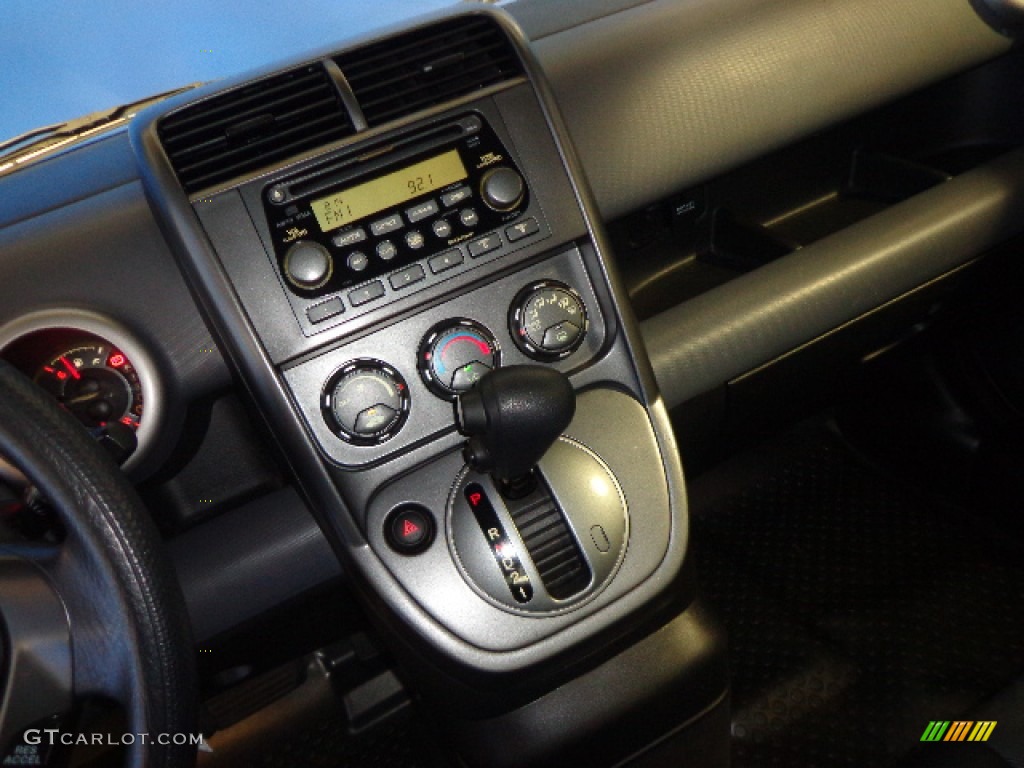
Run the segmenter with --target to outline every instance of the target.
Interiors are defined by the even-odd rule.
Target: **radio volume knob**
[[[523,199],[525,187],[522,177],[513,169],[506,167],[497,167],[486,172],[481,181],[480,186],[481,196],[487,206],[496,211],[508,211],[517,207]]]
[[[308,290],[320,288],[328,282],[333,272],[333,260],[329,252],[322,246],[317,243],[306,241],[297,241],[286,252],[283,263],[283,271],[288,281],[298,288]]]

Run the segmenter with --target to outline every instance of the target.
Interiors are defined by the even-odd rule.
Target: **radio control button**
[[[469,243],[468,247],[471,258],[475,258],[491,252],[501,247],[502,242],[500,237],[496,232],[479,238]]]
[[[438,203],[434,200],[429,200],[409,208],[405,212],[406,217],[410,223],[416,223],[439,212]]]
[[[380,236],[399,229],[403,228],[403,222],[400,214],[395,214],[375,221],[370,224],[371,233],[375,236]]]
[[[384,261],[389,261],[395,257],[398,253],[397,248],[390,240],[384,240],[377,245],[376,250],[377,255]]]
[[[322,246],[317,243],[306,241],[298,241],[290,247],[284,258],[283,269],[286,278],[296,287],[309,290],[319,288],[328,282],[333,272],[333,260],[329,252]]]
[[[331,242],[337,247],[342,248],[349,247],[364,241],[368,238],[366,232],[362,227],[340,232],[333,237]]]
[[[460,220],[465,227],[472,227],[478,225],[479,219],[477,212],[471,208],[466,208],[460,211]]]
[[[506,167],[498,167],[490,170],[486,173],[481,181],[481,194],[487,206],[496,211],[508,211],[517,207],[523,200],[525,185],[521,176],[513,169]]]
[[[310,322],[314,324],[323,322],[344,312],[344,306],[340,298],[335,297],[315,305],[307,309],[307,315]]]
[[[385,293],[384,285],[379,281],[375,281],[352,291],[348,294],[349,300],[353,307],[362,305],[383,297]]]
[[[405,237],[405,241],[409,248],[416,250],[423,247],[425,243],[425,239],[421,232],[414,230],[407,233]]]
[[[456,267],[462,264],[464,260],[462,253],[459,249],[455,248],[432,257],[428,261],[429,266],[433,274],[438,274]]]
[[[437,219],[432,226],[432,230],[435,236],[439,238],[446,238],[450,236],[452,231],[451,224],[445,219]]]
[[[425,279],[425,273],[422,267],[417,264],[407,268],[390,276],[389,280],[391,287],[395,290],[399,290],[413,284],[421,281]]]
[[[355,272],[360,272],[366,269],[369,263],[369,260],[366,254],[360,251],[356,251],[349,254],[346,262],[349,269]]]
[[[506,228],[505,231],[506,238],[511,242],[515,242],[538,232],[540,228],[538,223],[535,218],[530,217]]]
[[[446,207],[452,207],[461,203],[471,197],[471,191],[469,187],[465,186],[461,186],[445,194],[441,195],[441,202]]]

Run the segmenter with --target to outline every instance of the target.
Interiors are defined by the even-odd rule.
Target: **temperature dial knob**
[[[481,181],[481,195],[484,201],[491,209],[501,212],[512,210],[517,207],[523,198],[525,186],[522,177],[513,169],[506,167],[498,167],[487,171]]]
[[[396,434],[404,424],[410,405],[408,388],[403,378],[393,367],[376,360],[358,360],[346,364],[329,379],[324,390],[322,405],[325,418],[336,434],[344,440],[359,445],[372,445],[382,443]]]
[[[425,383],[436,394],[446,399],[454,400],[459,393],[469,389],[488,372],[500,365],[500,355],[496,340],[488,330],[476,322],[466,319],[457,319],[443,322],[431,330],[421,342],[419,354],[419,368]]]
[[[555,281],[541,281],[528,286],[518,293],[511,305],[509,315],[510,333],[517,346],[531,358],[543,361],[554,361],[567,357],[580,346],[585,336],[587,328],[587,316],[584,302],[577,292],[563,283]]]

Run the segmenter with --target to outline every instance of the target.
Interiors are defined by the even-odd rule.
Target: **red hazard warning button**
[[[426,508],[418,505],[407,504],[399,507],[391,512],[385,522],[384,533],[389,545],[397,552],[404,555],[412,555],[424,551],[433,540],[435,528],[433,516]]]

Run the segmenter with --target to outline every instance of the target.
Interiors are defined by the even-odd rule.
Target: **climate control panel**
[[[454,428],[452,402],[489,372],[501,366],[542,362],[568,373],[591,360],[605,340],[598,306],[578,250],[571,248],[547,260],[452,299],[439,306],[285,369],[285,379],[325,454],[340,465],[355,467],[373,463]]]

